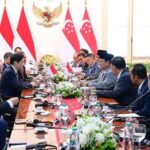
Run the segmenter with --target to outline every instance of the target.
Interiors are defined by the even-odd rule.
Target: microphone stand
[[[39,142],[41,143],[34,144],[26,145],[26,150],[32,150],[30,149],[41,150],[45,150],[46,147],[50,147],[47,149],[50,149],[57,150],[57,146],[49,144],[46,143],[48,142]]]
[[[44,126],[33,123],[24,123],[29,127],[34,127],[32,128],[39,127],[45,127],[49,129],[65,129],[66,131],[66,128],[55,127],[51,126]]]
[[[150,90],[147,90],[144,94],[140,96],[131,103],[121,110],[111,118],[105,123],[109,123],[109,122],[113,121],[114,117],[115,118],[120,114],[129,108],[137,102],[142,98],[148,94],[149,92],[150,94]]]

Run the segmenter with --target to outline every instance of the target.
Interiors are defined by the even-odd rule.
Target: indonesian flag
[[[66,67],[69,73],[72,73],[73,72],[71,67],[70,66],[69,62],[68,64],[67,62]]]
[[[77,52],[81,51],[80,50],[80,46],[78,38],[76,32],[72,19],[72,16],[71,18],[69,7],[68,8],[65,19],[65,24],[63,28],[63,32],[67,39],[75,50]]]
[[[50,69],[53,74],[57,74],[57,70],[56,70],[54,65],[52,65],[54,64],[50,65]]]
[[[23,41],[26,45],[33,57],[36,62],[36,56],[34,44],[32,36],[30,30],[27,20],[26,15],[24,9],[24,7],[22,7],[22,8],[19,20],[17,29],[18,33]]]
[[[0,27],[0,31],[3,37],[10,47],[12,50],[13,46],[14,36],[11,26],[8,16],[7,11],[5,6],[4,9],[3,13]]]
[[[83,37],[87,43],[94,54],[97,54],[97,43],[94,33],[90,19],[88,13],[87,8],[85,8],[85,10],[82,22],[82,26],[80,30],[81,33]]]

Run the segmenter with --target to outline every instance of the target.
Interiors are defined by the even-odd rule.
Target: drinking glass
[[[60,106],[61,104],[62,99],[62,95],[60,94],[56,94],[54,98],[54,101],[55,105]]]
[[[69,113],[68,106],[66,104],[62,104],[64,105],[61,105],[59,109],[60,109],[61,113],[61,118],[64,124],[64,128],[66,128],[67,130],[68,124]]]
[[[96,105],[97,101],[97,97],[96,93],[92,92],[90,96],[89,97],[90,105]]]
[[[139,126],[134,127],[133,132],[134,130],[134,138],[136,138],[138,143],[138,147],[137,145],[136,150],[140,150],[140,146],[141,142],[145,137],[146,133],[146,125],[142,124],[137,125]]]

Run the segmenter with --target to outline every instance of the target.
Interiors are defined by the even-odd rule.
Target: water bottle
[[[124,150],[133,150],[134,149],[134,145],[133,130],[132,123],[130,122],[126,122],[124,130]]]
[[[70,146],[69,150],[80,150],[79,139],[79,135],[78,131],[76,127],[75,127],[73,128],[72,129],[72,133],[70,135]]]

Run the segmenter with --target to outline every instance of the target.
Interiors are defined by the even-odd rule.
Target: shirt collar
[[[139,86],[138,89],[138,90],[142,90],[141,89],[145,81],[144,79]]]
[[[5,64],[8,68],[9,65],[5,63]]]
[[[117,77],[117,79],[119,79],[123,71],[124,70],[121,70]]]
[[[17,71],[13,65],[11,65],[11,66],[15,72],[16,74],[17,72]]]

